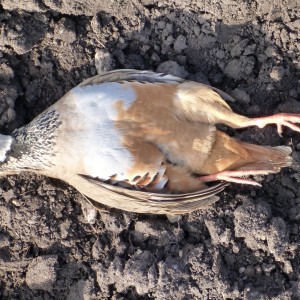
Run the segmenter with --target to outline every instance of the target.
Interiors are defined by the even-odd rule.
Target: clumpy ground
[[[246,141],[266,145],[289,145],[293,148],[294,166],[278,174],[255,178],[263,184],[263,188],[231,185],[220,196],[220,200],[211,209],[169,219],[165,216],[141,215],[105,208],[99,212],[92,208],[78,192],[61,181],[30,174],[23,174],[0,179],[0,299],[285,299],[300,299],[299,232],[300,208],[299,172],[300,154],[300,135],[287,130],[281,139],[273,126],[262,129],[252,128],[235,131],[227,128],[228,133]],[[234,110],[249,116],[265,115],[283,111],[300,113],[300,58],[300,9],[298,1],[233,1],[229,0],[196,2],[181,0],[92,1],[2,0],[0,7],[0,133],[9,133],[30,121],[70,89],[88,77],[116,68],[151,69],[214,85],[235,97]]]

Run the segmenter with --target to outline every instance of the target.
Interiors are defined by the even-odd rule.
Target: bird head
[[[0,164],[5,162],[7,159],[11,150],[14,140],[11,136],[7,135],[4,135],[0,134]]]
[[[9,174],[13,174],[23,169],[19,167],[18,160],[16,156],[16,147],[17,143],[14,137],[13,137],[9,135],[4,135],[0,134],[0,176],[3,176]]]
[[[43,151],[36,141],[35,135],[28,131],[23,127],[16,130],[10,135],[4,135],[0,134],[0,176],[17,173],[21,171],[26,171],[31,170],[31,171],[43,169],[43,168],[47,163],[47,155],[45,155]]]

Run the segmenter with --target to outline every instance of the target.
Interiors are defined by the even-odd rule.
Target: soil
[[[226,129],[228,133],[244,140],[263,145],[289,145],[293,148],[294,166],[275,175],[255,178],[262,184],[262,188],[232,185],[220,195],[220,200],[211,208],[175,218],[143,214],[136,214],[105,208],[99,212],[92,208],[76,190],[57,180],[25,173],[0,179],[0,299],[300,299],[299,225],[300,215],[300,135],[286,129],[281,139],[274,128],[270,126],[264,129],[252,128],[241,130]],[[300,113],[300,6],[297,0],[250,1],[234,0],[207,1],[169,0],[120,0],[114,1],[74,0],[0,0],[0,128],[2,134],[7,134],[27,123],[84,79],[107,70],[121,68],[152,69],[211,84],[227,92],[237,99],[232,106],[235,111],[250,116],[266,115],[282,111]]]

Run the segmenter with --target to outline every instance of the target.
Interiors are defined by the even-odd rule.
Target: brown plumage
[[[283,125],[299,132],[300,128],[294,124],[300,122],[300,115],[290,114],[279,114],[273,116],[253,119],[234,113],[224,100],[232,101],[231,97],[222,91],[203,84],[185,80],[172,76],[145,71],[127,70],[117,70],[88,79],[72,90],[56,103],[26,126],[17,130],[10,136],[0,136],[0,167],[1,175],[11,174],[26,170],[64,180],[95,201],[106,205],[130,211],[161,214],[165,213],[174,214],[186,213],[212,204],[218,199],[215,195],[224,189],[228,182],[258,185],[255,181],[243,177],[250,175],[274,173],[292,163],[290,147],[264,147],[239,141],[216,129],[215,124],[220,123],[236,128],[255,126],[263,127],[271,123],[277,124],[280,135]],[[226,181],[208,188],[204,183],[211,181]]]

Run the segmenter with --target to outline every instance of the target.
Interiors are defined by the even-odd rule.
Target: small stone
[[[200,26],[196,25],[197,26],[194,26],[193,30],[196,36],[198,36],[200,34],[201,30]]]
[[[114,61],[112,56],[107,50],[101,49],[102,50],[97,50],[95,56],[95,65],[97,72],[99,75],[104,73],[113,69],[114,65]]]
[[[267,57],[273,57],[277,56],[277,51],[275,47],[274,46],[270,46],[266,48],[265,53]]]
[[[293,32],[289,32],[289,35],[292,40],[296,40],[298,38],[298,34]]]
[[[91,23],[91,27],[94,33],[99,34],[101,33],[102,28],[101,23],[99,19],[99,16],[96,15],[92,18]]]
[[[81,202],[81,206],[84,217],[88,224],[94,224],[96,221],[97,217],[97,213],[98,213],[96,209],[89,203],[85,200],[82,200]]]
[[[187,61],[187,57],[184,55],[179,55],[176,57],[176,61],[180,64],[178,65],[186,65]]]
[[[245,39],[241,41],[237,44],[231,49],[230,53],[232,57],[239,57],[242,53],[242,52],[245,48],[249,40],[247,39]]]
[[[299,221],[300,219],[300,205],[297,205],[297,206],[290,208],[289,213],[289,218],[294,221]]]
[[[164,36],[170,36],[172,34],[173,30],[173,24],[171,23],[166,23],[166,25],[162,33]]]
[[[233,265],[232,266],[236,263],[236,258],[234,254],[230,253],[226,253],[224,257],[225,262],[229,265]]]
[[[183,215],[172,215],[168,214],[166,215],[168,219],[171,224],[178,223],[180,220],[181,222],[182,216]]]
[[[164,29],[166,27],[166,23],[164,21],[160,21],[157,23],[157,27],[160,29]]]
[[[275,80],[278,81],[282,79],[286,73],[285,69],[281,66],[277,67],[278,66],[274,67],[273,68],[270,74],[270,77]]]
[[[288,22],[287,24],[290,28],[291,29],[297,32],[299,32],[300,28],[300,20],[299,18],[291,22]]]
[[[54,30],[54,34],[55,38],[69,44],[73,43],[76,39],[76,25],[74,21],[72,19],[68,18],[62,18],[55,26]]]
[[[3,63],[4,64],[0,64],[0,76],[1,80],[5,80],[8,81],[14,77],[14,72],[12,68],[8,65]]]
[[[64,222],[60,224],[60,234],[63,239],[67,238],[68,235],[70,231],[71,221],[69,220],[65,220]]]
[[[255,53],[256,48],[256,44],[252,44],[250,45],[249,45],[245,48],[244,53],[244,55],[251,55]]]
[[[123,37],[119,37],[119,38],[118,42],[122,44],[126,43],[125,42],[125,39]]]
[[[244,273],[246,276],[251,277],[255,276],[255,268],[252,266],[247,266]]]
[[[253,73],[253,69],[255,64],[255,61],[253,57],[249,56],[243,56],[238,59],[234,59],[230,61],[229,62],[226,66],[224,70],[224,73],[228,76],[236,80],[239,80],[244,79]]]
[[[239,253],[240,249],[240,246],[238,244],[234,244],[232,248],[233,253],[235,253],[235,254]]]
[[[77,283],[70,287],[70,291],[66,299],[66,300],[83,299],[81,300],[96,299],[93,291],[94,289],[92,282],[89,280],[79,280]]]
[[[12,202],[16,207],[20,207],[21,206],[21,202],[17,199],[13,199]]]
[[[237,88],[233,90],[231,94],[232,94],[234,98],[235,98],[241,102],[247,104],[250,102],[250,97],[245,91],[238,88]]]
[[[255,268],[256,274],[260,275],[262,272],[262,268],[260,266],[256,266]]]
[[[4,247],[10,246],[9,236],[5,234],[0,233],[0,249]]]
[[[239,274],[243,274],[245,272],[246,268],[244,267],[240,267],[239,270]]]
[[[37,223],[38,222],[34,219],[31,219],[27,220],[27,222],[29,225],[33,225]]]
[[[151,56],[151,60],[155,62],[160,62],[160,58],[157,53],[153,52],[153,54]]]
[[[148,45],[143,45],[141,48],[141,52],[144,53],[146,53],[150,48],[150,46]]]
[[[117,234],[119,234],[126,228],[126,224],[122,218],[118,217],[115,216],[108,213],[101,213],[100,215],[101,219],[104,224],[106,229],[111,232]]]
[[[154,49],[158,54],[160,52],[161,48],[158,44],[156,44],[154,45]]]
[[[14,120],[16,116],[16,113],[14,109],[12,108],[8,108],[4,114],[7,120],[7,122],[10,122]]]
[[[96,260],[100,259],[101,255],[102,252],[104,247],[102,242],[98,239],[94,242],[94,243],[92,247],[92,255],[93,259],[97,259]]]
[[[266,90],[268,92],[270,92],[274,90],[274,85],[270,83],[270,84],[267,85]]]
[[[284,263],[283,272],[287,274],[291,274],[293,271],[292,265],[291,265],[290,261],[285,261]]]
[[[185,67],[180,66],[177,62],[173,61],[169,60],[171,61],[166,61],[160,64],[157,69],[156,71],[159,73],[163,73],[168,74],[182,78],[185,78],[188,74],[184,68]]]
[[[275,265],[271,264],[267,264],[263,263],[262,265],[262,269],[266,274],[271,272],[271,271],[275,269]]]
[[[178,53],[182,52],[183,50],[187,48],[186,39],[183,35],[179,35],[176,39],[174,43],[174,50]]]
[[[219,49],[218,51],[217,49],[216,56],[216,57],[220,59],[224,59],[225,57],[225,52],[223,50]]]
[[[163,45],[166,45],[164,46],[169,47],[174,41],[174,39],[171,35],[169,36],[165,39],[163,41]]]
[[[5,200],[7,202],[8,202],[13,198],[15,197],[14,191],[12,189],[8,190],[9,191],[3,193],[2,196]]]
[[[257,56],[258,62],[263,63],[267,60],[268,57],[264,54],[257,54]]]

